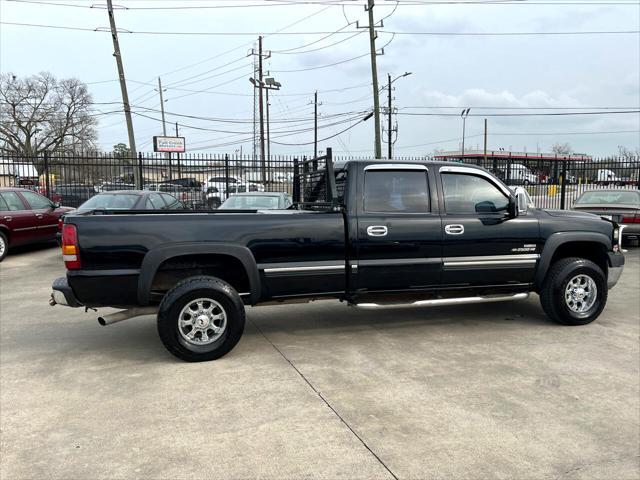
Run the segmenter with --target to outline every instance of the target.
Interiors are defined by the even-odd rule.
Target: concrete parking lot
[[[359,311],[334,302],[249,309],[246,333],[236,349],[219,361],[189,365],[175,359],[161,346],[152,316],[100,328],[95,313],[47,305],[51,281],[64,270],[56,247],[17,251],[0,264],[0,474],[3,479],[36,478],[82,479],[89,478],[372,478],[637,479],[640,475],[640,249],[630,250],[621,284],[610,292],[609,305],[598,321],[585,327],[563,327],[547,321],[535,296],[524,302],[396,311]]]

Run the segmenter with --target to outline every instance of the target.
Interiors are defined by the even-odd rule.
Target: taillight
[[[70,270],[81,269],[80,252],[77,237],[77,230],[75,225],[69,224],[64,224],[62,230],[62,248],[63,258],[66,268]]]
[[[635,214],[637,215],[626,215],[622,217],[621,222],[622,223],[640,223],[640,214]]]

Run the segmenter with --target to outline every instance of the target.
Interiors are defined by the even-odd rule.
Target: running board
[[[474,304],[483,303],[490,303],[517,300],[523,300],[529,297],[529,293],[516,293],[518,294],[465,297],[441,299],[421,300],[410,303],[385,303],[381,304],[375,303],[357,303],[352,305],[358,308],[367,309],[399,308],[454,305]]]

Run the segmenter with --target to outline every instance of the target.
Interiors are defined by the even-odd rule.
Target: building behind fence
[[[36,190],[52,199],[75,207],[100,191],[135,189],[134,180],[138,175],[144,189],[152,189],[160,185],[175,185],[183,188],[200,189],[206,194],[211,185],[222,186],[226,194],[258,190],[293,193],[295,183],[300,189],[301,165],[312,169],[314,162],[306,162],[306,158],[283,156],[273,156],[262,162],[253,158],[233,155],[182,155],[172,158],[157,154],[140,154],[135,159],[107,154],[75,155],[41,155],[33,157],[0,153],[0,186],[18,186]],[[493,152],[486,156],[477,151],[439,153],[434,157],[396,157],[394,161],[448,160],[479,165],[494,173],[509,186],[525,185],[537,207],[569,209],[577,197],[585,190],[597,188],[640,189],[640,159],[619,157],[595,158],[582,155],[546,156],[508,152]],[[334,161],[337,165],[353,158],[335,157]]]

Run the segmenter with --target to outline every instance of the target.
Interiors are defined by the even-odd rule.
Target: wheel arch
[[[258,302],[261,290],[261,284],[257,265],[252,253],[247,247],[231,244],[212,242],[184,242],[160,246],[147,252],[143,260],[138,281],[138,301],[140,305],[150,305],[152,286],[161,267],[169,262],[187,258],[216,258],[228,262],[236,262],[243,268],[249,288],[249,303],[253,305]]]
[[[535,280],[535,285],[539,288],[545,279],[551,265],[559,259],[567,257],[579,257],[588,259],[594,262],[603,269],[603,271],[607,276],[608,264],[607,252],[611,251],[612,247],[611,239],[604,234],[595,232],[559,232],[551,235],[545,243],[540,259],[538,269]]]

